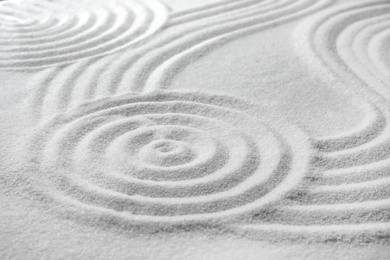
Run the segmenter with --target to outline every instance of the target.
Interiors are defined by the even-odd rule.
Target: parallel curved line
[[[223,32],[227,29],[220,29],[224,21],[229,26],[237,27],[238,19],[245,19],[248,23],[253,24],[257,22],[251,18],[250,14],[253,13],[253,17],[257,17],[259,14],[264,13],[264,17],[258,17],[259,21],[266,21],[268,16],[279,16],[282,14],[276,13],[272,14],[272,10],[280,8],[282,13],[285,9],[290,10],[286,7],[298,5],[295,7],[298,11],[302,2],[302,6],[310,5],[308,2],[302,1],[297,3],[285,0],[285,1],[272,2],[266,1],[258,3],[250,2],[263,9],[257,9],[250,6],[243,5],[241,9],[233,10],[226,5],[223,10],[227,12],[216,16],[209,21],[208,15],[202,25],[197,21],[187,25],[187,21],[181,21],[181,26],[186,25],[185,30],[175,26],[174,34],[170,33],[162,43],[158,37],[144,47],[134,49],[129,55],[120,53],[116,54],[112,57],[102,58],[98,58],[100,65],[94,66],[97,76],[92,78],[87,84],[75,78],[70,81],[74,85],[80,85],[85,86],[89,89],[84,93],[84,100],[92,99],[104,95],[109,96],[115,94],[119,91],[125,92],[129,90],[142,90],[142,85],[146,84],[147,77],[155,77],[144,73],[151,67],[148,63],[156,64],[152,67],[160,66],[154,61],[161,56],[167,57],[167,54],[162,52],[161,44],[167,44],[164,48],[172,54],[183,49],[183,43],[177,41],[175,38],[180,38],[186,35],[184,48],[188,48],[187,44],[195,44],[189,35],[194,35],[193,39],[197,41],[206,41],[203,47],[210,48],[214,43],[209,44],[208,40],[209,36],[209,29],[203,28],[215,25],[213,30],[219,30]],[[57,110],[51,106],[42,106],[42,109],[49,109],[49,114],[54,114],[58,111],[64,111],[73,101],[77,96],[73,95],[63,97],[57,94],[56,97],[61,105],[61,109]],[[130,84],[123,84],[124,76],[132,78]],[[155,54],[158,56],[153,58],[154,48],[159,47]],[[81,68],[82,65],[74,66],[78,70],[87,70]],[[244,23],[240,26],[245,28],[248,25]],[[66,93],[70,93],[74,90],[68,89]],[[227,35],[226,38],[233,38],[232,35]],[[55,104],[54,99],[48,104]],[[226,40],[218,38],[217,42]],[[110,64],[114,58],[117,62]],[[85,63],[92,67],[93,63]],[[122,89],[128,85],[130,89]],[[239,33],[233,37],[240,37]],[[164,33],[160,33],[163,38],[164,40]],[[80,75],[80,73],[75,72],[75,75]],[[110,65],[108,71],[106,65]],[[129,72],[128,67],[132,66]],[[98,79],[104,76],[103,80]],[[173,45],[170,43],[175,40]],[[269,26],[274,25],[272,22]],[[135,72],[132,68],[136,68]],[[67,89],[65,85],[63,89]],[[110,85],[109,89],[106,88]]]
[[[28,26],[24,28],[20,28],[14,24],[0,26],[0,69],[27,69],[46,66],[61,63],[67,63],[84,58],[106,55],[128,47],[143,40],[159,30],[164,24],[167,18],[167,12],[165,7],[157,1],[135,1],[119,3],[107,3],[90,8],[77,6],[71,3],[61,2],[52,3],[44,2],[39,6],[28,10],[28,5],[32,5],[33,1],[26,1],[22,9],[21,19],[25,19],[30,15],[34,21],[34,26]],[[41,12],[43,17],[49,18],[40,18]],[[12,10],[19,6],[15,5]],[[0,16],[7,20],[5,16]]]
[[[382,160],[390,156],[390,125],[386,125],[381,134],[368,142],[358,146],[348,149],[331,152],[319,152],[317,156],[319,166],[325,169],[330,169],[350,167],[358,165],[362,165],[376,161]]]
[[[220,7],[232,6],[232,5],[236,6],[237,2],[234,0],[219,0],[221,1],[214,2],[210,4],[206,4],[199,6],[194,7],[185,9],[184,10],[176,11],[170,14],[172,18],[172,20],[177,17],[183,17],[188,15],[192,15],[204,12],[204,11],[209,12],[212,10],[216,9],[220,10],[222,8]],[[240,1],[245,4],[253,0],[243,0],[245,1]],[[223,12],[227,9],[222,9],[221,12]]]
[[[18,37],[18,44],[10,44],[15,40],[8,37],[0,41],[0,52],[6,46],[6,56],[11,56],[8,52],[12,51],[21,53],[25,52],[31,62],[24,60],[20,62],[35,69],[35,58],[39,56],[38,63],[45,63],[45,54],[57,57],[48,59],[55,62],[58,57],[60,63],[65,60],[60,61],[63,53],[66,60],[71,56],[71,48],[81,52],[83,45],[86,49],[82,55],[87,55],[90,47],[96,45],[95,49],[99,52],[105,51],[99,44],[114,45],[119,44],[127,48],[139,44],[146,38],[157,31],[166,22],[166,10],[158,1],[144,1],[145,8],[151,8],[146,12],[140,8],[140,4],[134,5],[134,1],[124,5],[118,4],[118,9],[109,7],[112,5],[100,6],[88,10],[82,9],[80,17],[70,15],[56,19],[52,16],[48,16],[49,27],[45,30],[38,25],[27,28],[25,33]],[[43,78],[47,76],[49,80],[32,82],[36,86],[44,84],[36,90],[31,99],[32,113],[37,120],[46,119],[73,106],[90,99],[91,92],[87,91],[91,84],[98,85],[96,73],[105,69],[99,67],[108,63],[112,63],[112,59],[107,61],[100,55],[92,57],[89,61],[86,60],[69,64],[65,71],[60,68],[53,70],[51,75],[42,73]],[[60,2],[48,5],[44,2],[33,8],[40,10],[47,7],[44,11],[55,14],[55,9],[63,8],[73,4]],[[120,38],[111,37],[116,33],[121,31],[126,32],[128,36]],[[82,72],[86,70],[92,71],[92,81],[88,82],[89,78]],[[7,60],[7,70],[13,67],[12,62]],[[128,41],[133,30],[134,40]],[[135,23],[131,24],[133,13],[136,19]],[[138,14],[134,13],[130,7],[135,8]],[[121,12],[117,19],[114,13]],[[14,63],[16,69],[20,69],[19,65]],[[149,17],[153,12],[155,17]],[[96,63],[103,60],[102,64]],[[126,18],[130,22],[124,22]],[[106,43],[100,41],[106,39]],[[60,51],[56,49],[62,47]],[[25,8],[30,7],[26,4]]]
[[[328,80],[335,83],[336,87],[340,85],[337,81],[342,80],[344,85],[337,90],[361,99],[368,97],[371,102],[379,106],[382,111],[388,114],[387,99],[383,87],[378,88],[373,82],[374,76],[367,77],[370,70],[365,65],[358,62],[359,52],[351,52],[351,47],[347,44],[352,40],[356,40],[354,35],[349,35],[350,31],[354,32],[353,28],[362,20],[370,18],[375,23],[378,15],[389,13],[389,6],[387,1],[368,1],[363,3],[346,5],[339,8],[333,8],[322,14],[315,17],[310,18],[300,25],[295,33],[295,45],[297,50],[307,62],[313,65],[321,71],[325,71],[324,76],[328,75]],[[348,45],[348,49],[342,47]],[[355,48],[356,44],[352,47]]]
[[[231,225],[230,227],[236,232],[241,235],[248,236],[255,239],[263,240],[266,238],[273,237],[276,241],[285,240],[293,240],[305,238],[311,240],[322,242],[341,242],[354,243],[355,240],[359,244],[363,242],[376,242],[389,239],[390,229],[390,224],[387,222],[374,222],[372,223],[347,224],[339,225],[328,225],[324,226],[320,225],[296,225],[267,223],[261,224],[245,224]]]
[[[169,26],[172,26],[189,22],[196,21],[207,18],[217,15],[219,17],[226,15],[228,16],[230,15],[229,11],[237,11],[238,9],[252,7],[250,6],[256,7],[257,4],[259,4],[259,1],[253,0],[246,0],[242,1],[222,1],[219,3],[215,3],[208,5],[195,8],[188,9],[184,11],[180,11],[172,13],[170,21],[168,23]],[[267,3],[273,3],[269,0],[261,0],[262,4]],[[284,1],[282,0],[276,0],[279,1]]]
[[[82,51],[87,51],[102,42],[107,46],[113,37],[114,41],[118,41],[114,37],[121,34],[128,30],[129,32],[133,31],[139,26],[144,24],[147,18],[145,13],[140,9],[131,10],[125,6],[121,6],[118,8],[113,8],[108,14],[102,13],[101,15],[95,14],[94,22],[100,21],[103,25],[99,26],[94,25],[88,28],[79,35],[72,31],[72,35],[65,35],[65,37],[60,37],[55,34],[50,34],[50,38],[38,43],[40,46],[31,46],[31,42],[24,44],[17,41],[17,46],[7,46],[4,48],[4,52],[17,53],[11,56],[19,59],[28,58],[32,56],[29,52],[35,52],[34,55],[44,57],[52,55],[53,50],[57,51],[58,55]],[[139,12],[142,16],[133,18],[133,13]],[[121,24],[114,30],[112,30],[116,23]],[[55,45],[47,40],[55,40]],[[100,46],[100,48],[109,48],[105,46]],[[129,23],[132,27],[128,28]]]
[[[383,55],[390,38],[387,27],[390,16],[390,4],[385,1],[367,1],[363,3],[350,4],[332,8],[305,20],[295,33],[296,48],[308,64],[316,69],[316,74],[320,71],[325,79],[339,91],[354,99],[366,115],[361,124],[351,131],[337,135],[324,137],[312,137],[313,146],[319,151],[313,157],[313,172],[306,182],[287,197],[284,203],[254,215],[252,220],[246,220],[233,228],[254,236],[274,234],[275,229],[283,236],[299,238],[303,237],[329,241],[373,241],[388,240],[390,233],[388,223],[390,219],[390,130],[388,122],[390,115],[387,81],[388,77],[388,58]]]
[[[61,67],[55,67],[46,70],[37,75],[38,79],[34,78],[31,83],[31,87],[29,88],[34,89],[34,90],[31,97],[31,113],[34,119],[40,119],[42,115],[42,107],[44,102],[47,97],[47,93],[49,88],[51,87],[52,83],[56,76],[61,71]],[[39,86],[38,88],[36,87]]]
[[[342,133],[337,135],[317,137],[312,138],[313,145],[321,152],[331,152],[343,150],[352,148],[357,147],[366,143],[379,136],[384,131],[388,124],[385,114],[378,108],[365,102],[361,103],[359,108],[366,114],[361,124],[356,127],[352,130],[346,133]]]
[[[320,178],[317,182],[321,184],[335,185],[339,184],[348,183],[358,183],[388,176],[390,176],[390,158],[387,159],[367,164],[346,168],[342,168],[333,170],[329,170],[321,172]]]
[[[172,28],[165,28],[165,34],[161,34],[162,39],[156,39],[149,44],[134,53],[127,55],[120,56],[116,63],[105,73],[113,79],[118,79],[112,86],[111,93],[115,93],[123,88],[123,92],[134,91],[142,91],[144,88],[144,83],[150,75],[150,70],[161,64],[157,59],[163,57],[163,61],[173,54],[169,53],[180,51],[188,45],[192,45],[194,41],[199,41],[206,40],[211,37],[208,27],[214,26],[224,31],[223,23],[229,23],[234,25],[236,20],[243,17],[247,17],[250,13],[265,12],[271,11],[278,6],[284,4],[260,2],[255,5],[259,8],[249,8],[246,13],[239,9],[232,11],[232,14],[239,12],[238,15],[227,17],[217,15],[214,20],[207,20],[188,24],[190,25],[183,24],[177,25]],[[126,76],[130,77],[130,83],[123,84]],[[285,0],[284,2],[290,3],[290,0]],[[244,11],[247,9],[243,7]],[[165,49],[169,52],[166,53]]]
[[[323,204],[330,204],[349,203],[353,203],[361,201],[378,200],[385,199],[389,197],[390,189],[390,176],[384,177],[378,177],[374,180],[366,181],[358,183],[347,183],[335,185],[314,185],[306,190],[306,196],[303,204],[316,204],[314,205]]]
[[[388,33],[388,27],[390,20],[390,6],[388,2],[379,2],[374,4],[371,8],[365,8],[362,10],[357,10],[352,14],[358,21],[348,27],[340,34],[339,48],[346,50],[340,53],[340,57],[346,61],[350,68],[372,88],[380,95],[388,99],[390,98],[390,93],[388,90],[388,71],[389,67],[383,66],[386,62],[385,53],[381,48],[386,42],[384,38]],[[352,45],[352,48],[345,48]]]
[[[373,215],[374,211],[390,210],[390,198],[385,199],[375,200],[370,200],[359,202],[342,203],[324,204],[319,204],[297,205],[286,206],[282,209],[287,212],[294,212],[290,214],[297,214],[301,213],[306,214],[309,218],[311,213],[318,213],[326,217],[332,216],[332,214],[342,214],[346,215],[359,213],[366,212]]]
[[[386,177],[380,178],[373,180],[357,183],[350,183],[335,185],[320,185],[312,187],[309,191],[311,194],[339,192],[341,193],[345,192],[346,193],[350,191],[363,191],[367,189],[374,189],[375,191],[379,191],[380,187],[384,186],[389,186],[390,181],[390,177]]]
[[[279,7],[275,4],[274,9],[264,12],[260,8],[260,12],[252,17],[247,14],[239,21],[234,22],[222,29],[220,25],[215,27],[217,28],[205,30],[205,34],[214,35],[201,42],[197,41],[190,44],[182,49],[177,47],[175,52],[169,55],[169,59],[165,58],[163,63],[158,66],[154,66],[155,71],[152,72],[145,83],[145,77],[140,81],[136,81],[136,85],[145,85],[147,91],[164,88],[167,88],[176,75],[188,65],[190,61],[193,61],[195,57],[201,57],[214,48],[234,39],[281,24],[301,16],[308,12],[312,11],[325,6],[331,1],[295,1],[291,3],[287,2]]]
[[[390,16],[390,4],[385,1],[373,1],[356,4],[345,5],[339,8],[333,8],[316,17],[310,18],[297,29],[295,37],[297,49],[309,63],[316,65],[318,69],[333,73],[328,78],[331,83],[341,79],[344,85],[340,90],[362,102],[370,120],[365,120],[362,127],[338,137],[333,137],[322,139],[318,154],[319,182],[328,182],[330,186],[323,186],[324,196],[326,188],[330,191],[329,201],[335,203],[343,201],[341,194],[345,188],[345,196],[348,200],[348,189],[355,189],[355,194],[359,193],[359,187],[361,187],[361,198],[368,198],[376,192],[380,198],[389,193],[381,189],[377,190],[380,181],[386,180],[387,163],[390,157],[390,129],[388,123],[390,113],[387,99],[383,85],[378,85],[377,79],[383,79],[383,74],[374,66],[368,65],[377,62],[372,53],[377,53],[378,47],[378,42],[382,42],[380,33],[385,27]],[[341,192],[338,199],[332,197],[330,192],[335,189]],[[376,104],[376,109],[369,109],[371,103]],[[354,172],[357,172],[356,180],[353,180]],[[316,190],[316,185],[309,188]],[[375,116],[370,112],[375,110]],[[363,100],[368,97],[368,101]]]
[[[54,77],[74,77],[70,80],[64,81],[70,85],[76,87],[70,88],[65,84],[63,84],[64,93],[70,93],[77,89],[86,88],[82,95],[74,95],[62,97],[59,90],[55,90],[50,101],[45,103],[52,104],[59,103],[63,107],[59,110],[51,105],[47,106],[42,104],[40,109],[48,110],[48,115],[63,111],[70,105],[76,103],[72,101],[76,99],[80,101],[85,100],[89,100],[98,97],[109,96],[117,93],[118,86],[130,86],[134,91],[136,82],[127,85],[120,83],[124,75],[132,77],[137,76],[137,72],[129,71],[126,69],[131,65],[134,67],[142,66],[140,73],[147,68],[141,64],[133,64],[139,59],[143,59],[149,55],[157,46],[161,51],[161,45],[169,44],[177,38],[193,34],[193,31],[202,30],[206,27],[214,24],[218,27],[221,21],[231,21],[235,16],[224,14],[216,15],[214,20],[201,21],[201,25],[197,20],[192,24],[183,21],[180,23],[185,29],[175,26],[173,34],[169,31],[160,33],[161,37],[157,36],[144,46],[140,45],[136,46],[127,52],[122,52],[109,57],[95,58],[100,62],[87,63],[89,68],[82,68],[82,63],[69,67],[69,71],[73,66],[76,71],[88,70],[95,75],[87,79],[71,76],[71,74],[58,75]],[[273,2],[266,1],[258,3],[251,3],[265,8],[260,11],[265,12],[281,5],[282,6],[290,1],[285,1]],[[234,14],[238,17],[247,16],[248,12],[256,14],[258,11],[256,9],[252,10],[250,6],[245,6],[240,9],[231,11],[228,7],[225,11],[228,13]],[[74,75],[80,75],[80,72],[75,72]],[[168,48],[175,48],[175,44]],[[165,40],[162,43],[160,38]],[[208,37],[208,34],[202,37]],[[115,59],[115,63],[111,62]],[[195,39],[199,38],[196,35]],[[52,86],[57,89],[57,86]]]

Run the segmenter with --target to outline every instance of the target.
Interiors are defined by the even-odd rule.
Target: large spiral
[[[301,181],[308,165],[310,147],[304,134],[287,124],[257,120],[263,117],[256,107],[232,97],[187,93],[160,92],[141,95],[129,95],[95,101],[53,119],[37,129],[29,144],[29,156],[39,172],[37,180],[43,193],[56,203],[77,213],[97,216],[107,222],[135,225],[156,224],[160,225],[228,221],[244,216],[278,201]]]
[[[37,67],[60,63],[64,63],[88,57],[109,53],[122,47],[136,43],[155,32],[165,23],[167,14],[164,6],[155,1],[138,1],[134,0],[121,2],[113,1],[102,3],[81,1],[76,4],[68,1],[48,1],[26,0],[22,1],[11,1],[0,2],[0,69],[24,68]]]

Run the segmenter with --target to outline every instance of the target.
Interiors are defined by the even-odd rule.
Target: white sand
[[[185,0],[60,1],[0,1],[0,78],[2,85],[0,108],[0,144],[0,259],[390,259],[390,125],[389,85],[390,5],[384,1],[281,0]]]

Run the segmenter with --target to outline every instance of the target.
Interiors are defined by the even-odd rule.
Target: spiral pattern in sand
[[[157,224],[155,225],[225,222],[248,214],[278,201],[302,180],[309,161],[310,148],[305,135],[290,125],[267,119],[263,122],[256,119],[262,117],[256,107],[232,97],[191,93],[158,92],[145,95],[128,95],[96,101],[59,116],[40,127],[34,135],[30,144],[30,158],[44,175],[39,180],[46,196],[80,214],[87,213],[98,217],[108,223],[113,222],[132,225]]]
[[[119,2],[113,1],[102,3],[81,1],[77,4],[64,1],[43,1],[27,0],[15,2],[0,2],[0,69],[8,69],[38,67],[69,62],[87,57],[95,56],[112,52],[120,48],[136,43],[157,31],[165,22],[167,14],[164,6],[156,1],[135,1],[137,0]]]

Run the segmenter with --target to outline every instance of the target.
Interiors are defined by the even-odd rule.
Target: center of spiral
[[[141,160],[149,164],[161,167],[170,167],[184,164],[189,162],[194,159],[195,154],[186,142],[179,141],[167,139],[162,139],[160,140],[155,140],[150,143],[141,149],[140,154]]]
[[[160,143],[156,143],[154,147],[155,150],[160,152],[163,153],[168,153],[173,151],[178,148],[176,144],[170,141],[166,140],[167,141],[163,141]]]

